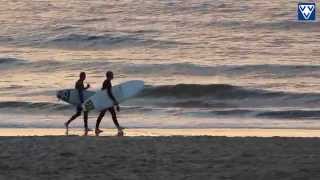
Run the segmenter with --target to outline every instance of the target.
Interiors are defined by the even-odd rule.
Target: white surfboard
[[[76,106],[81,105],[81,102],[80,102],[78,90],[74,89],[65,89],[57,92],[57,98],[63,101],[73,105]],[[89,91],[85,90],[83,91],[84,101],[86,100],[95,94],[95,92],[93,91]]]
[[[118,102],[120,103],[126,100],[131,97],[135,96],[136,95],[141,91],[143,90],[144,86],[144,82],[139,80],[131,80],[133,81],[128,81],[112,87],[112,90],[113,94]],[[100,111],[113,106],[113,102],[112,100],[107,93],[107,90],[98,90],[95,95],[92,96],[83,103],[83,107],[85,111],[89,111],[94,110]]]

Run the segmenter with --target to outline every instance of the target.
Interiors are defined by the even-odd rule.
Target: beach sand
[[[140,180],[145,179],[152,180],[163,179],[167,180],[172,179],[216,179],[265,180],[320,179],[320,138],[268,137],[235,137],[201,136],[140,136],[118,137],[103,136],[99,137],[91,136],[35,136],[9,137],[1,136],[0,141],[0,179],[67,179],[133,179]]]
[[[239,137],[277,137],[275,136],[284,137],[320,137],[320,130],[316,129],[277,129],[239,128],[220,128],[198,129],[159,129],[145,128],[133,129],[125,129],[125,136],[216,136]],[[0,128],[0,136],[61,136],[66,135],[65,129],[53,128]],[[81,136],[84,134],[83,129],[75,128],[70,128],[68,135],[76,135]],[[118,132],[114,129],[103,129],[104,132],[99,135],[101,136],[113,136]],[[94,136],[94,132],[92,131],[87,135]]]

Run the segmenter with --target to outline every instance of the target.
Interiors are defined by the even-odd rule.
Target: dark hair
[[[109,77],[114,74],[113,73],[112,71],[107,71],[106,74],[107,77]]]
[[[78,76],[82,76],[87,74],[84,72],[80,72],[80,75]]]
[[[85,72],[80,72],[80,73],[79,77],[82,78],[82,77],[85,78],[86,74]]]

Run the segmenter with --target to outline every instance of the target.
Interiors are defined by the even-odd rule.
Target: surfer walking
[[[120,126],[118,122],[116,113],[114,107],[115,106],[117,111],[119,112],[120,110],[119,104],[112,92],[112,86],[111,82],[114,76],[112,71],[107,71],[106,74],[106,79],[103,83],[102,88],[102,90],[106,90],[107,95],[108,95],[113,102],[114,106],[111,107],[106,109],[102,110],[99,115],[96,122],[96,127],[95,131],[96,135],[99,135],[99,133],[103,132],[103,131],[99,129],[99,127],[100,123],[104,116],[107,110],[108,111],[109,111],[112,117],[112,119],[114,123],[118,130],[118,135],[123,135],[123,130],[124,128]]]
[[[78,117],[81,116],[83,109],[81,106],[81,105],[84,101],[84,98],[83,91],[89,88],[90,88],[90,84],[87,84],[86,88],[84,85],[84,81],[86,78],[86,74],[85,72],[81,72],[79,76],[79,78],[75,85],[75,89],[78,90],[79,97],[80,103],[77,107],[76,113],[66,122],[65,121],[65,126],[68,134],[68,128],[70,123]],[[88,112],[84,111],[83,114],[84,126],[85,132],[85,136],[90,130],[88,127]]]

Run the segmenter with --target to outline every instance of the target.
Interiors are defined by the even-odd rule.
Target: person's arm
[[[109,84],[107,86],[107,93],[109,97],[113,100],[114,104],[116,106],[118,113],[120,110],[119,103],[118,102],[114,96],[112,92],[112,86],[113,85]]]
[[[85,90],[90,88],[90,84],[87,84],[87,88],[86,86]]]
[[[107,92],[108,96],[112,99],[115,105],[118,105],[118,103],[112,92],[112,88],[111,85],[107,87]]]

